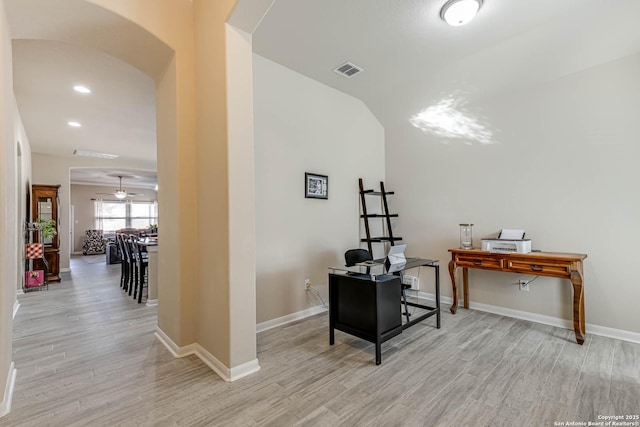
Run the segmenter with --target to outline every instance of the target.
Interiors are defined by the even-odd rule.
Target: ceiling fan
[[[130,193],[122,189],[122,180],[123,176],[118,176],[119,180],[119,189],[112,193],[95,193],[98,194],[113,195],[118,199],[124,199],[128,197],[134,197],[140,195],[140,193]]]

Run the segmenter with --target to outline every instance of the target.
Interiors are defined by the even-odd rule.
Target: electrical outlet
[[[410,289],[415,290],[420,290],[418,277],[413,276],[404,274],[403,277],[402,281],[404,285],[406,285],[410,286]]]
[[[529,292],[529,280],[519,280],[518,283],[519,286],[519,290]]]
[[[305,291],[311,289],[312,286],[311,281],[310,279],[305,279],[304,283],[304,287]]]

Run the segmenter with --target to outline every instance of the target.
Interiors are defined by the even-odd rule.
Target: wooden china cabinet
[[[50,238],[45,239],[41,239],[37,231],[33,233],[33,242],[44,242],[44,256],[48,264],[48,282],[60,282],[60,260],[59,219],[59,193],[60,185],[32,185],[32,221],[39,219],[53,219],[56,223],[58,234]],[[44,270],[44,263],[40,260],[34,260],[34,270],[39,269]]]

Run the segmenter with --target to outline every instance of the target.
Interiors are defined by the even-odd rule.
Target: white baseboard
[[[60,268],[60,273],[72,272],[71,271],[71,269],[69,268]]]
[[[229,368],[221,362],[204,348],[196,343],[181,347],[178,346],[157,326],[155,335],[165,346],[175,358],[179,358],[191,355],[195,355],[211,368],[218,376],[226,382],[232,382],[256,372],[260,369],[257,358],[251,361],[235,367]]]
[[[13,317],[15,320],[15,317],[20,307],[20,304],[18,300],[17,299],[14,301],[13,312]]]
[[[147,299],[146,304],[146,306],[157,306],[158,304],[158,300],[156,299],[151,300]]]
[[[257,324],[256,329],[257,333],[261,332],[283,325],[315,315],[324,312],[325,312],[329,309],[320,305],[284,316],[274,319]]]
[[[562,328],[573,330],[573,321],[571,320],[501,307],[479,303],[475,303],[470,301],[469,305],[471,309],[539,323]],[[586,323],[585,327],[586,333],[627,341],[636,343],[640,343],[640,333],[607,327]],[[435,294],[419,292],[419,298],[435,301]],[[453,299],[449,297],[441,297],[441,304],[452,304]],[[458,302],[459,307],[463,307],[463,299]]]
[[[201,346],[196,343],[196,355],[226,382],[232,382],[256,372],[260,369],[257,359],[232,368],[228,368],[214,356]]]
[[[640,344],[640,333],[623,330],[612,328],[586,323],[586,332],[596,335],[617,339],[631,342]]]
[[[171,340],[171,338],[162,331],[159,326],[156,326],[156,330],[155,335],[159,340],[170,352],[174,357],[179,358],[195,354],[195,348],[196,344],[191,344],[186,346],[180,347]]]
[[[5,386],[4,394],[4,398],[0,403],[0,417],[7,415],[11,409],[12,398],[14,389],[17,370],[15,368],[14,362],[11,362],[9,369]]]
[[[19,288],[18,290],[17,288],[16,295],[24,295],[25,293],[23,289],[22,288]]]

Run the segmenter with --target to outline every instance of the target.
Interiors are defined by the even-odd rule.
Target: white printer
[[[496,239],[482,239],[482,250],[497,253],[518,253],[525,254],[531,252],[531,239],[524,239],[525,234],[524,230],[514,229],[503,229]]]

